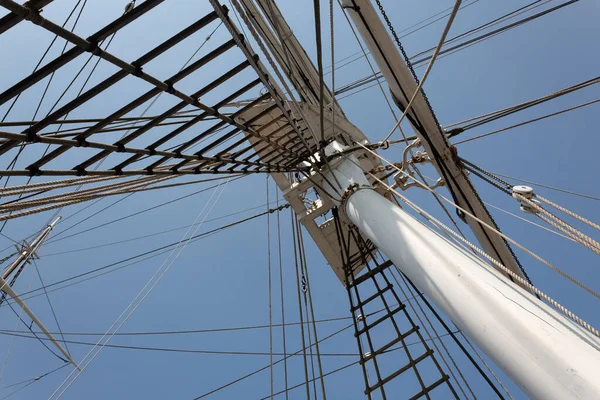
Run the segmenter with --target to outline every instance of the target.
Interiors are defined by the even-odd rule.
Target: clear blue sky
[[[442,126],[525,101],[597,76],[600,69],[600,58],[595,50],[599,34],[600,1],[583,0],[574,5],[438,61],[424,86]],[[266,218],[260,218],[188,245],[156,288],[123,328],[123,332],[222,328],[268,324]],[[459,146],[460,155],[486,169],[597,196],[598,106],[597,105]],[[191,399],[269,363],[269,356],[184,354],[106,348],[67,392],[63,399],[150,398]],[[55,253],[123,240],[192,223],[214,192],[208,191],[109,226],[44,245],[37,262],[46,285],[180,239],[185,229],[118,245],[59,255]],[[115,272],[49,294],[64,332],[104,332],[166,258],[166,254]],[[587,249],[492,209],[492,214],[504,232],[598,291],[597,257]],[[110,50],[129,61],[210,11],[207,2],[172,0],[159,6],[140,21],[118,33]],[[111,344],[207,350],[269,352],[268,329],[153,337],[118,337]],[[25,22],[0,37],[0,91],[28,74],[49,41],[49,36]],[[349,317],[347,294],[310,239],[305,235],[316,318]],[[207,219],[257,207],[260,208],[203,224],[199,233],[265,209],[265,176],[253,176],[228,184]],[[516,251],[535,284],[592,324],[600,327],[600,319],[592,298],[520,251]],[[36,340],[15,337],[0,388],[45,373],[62,364]],[[340,101],[347,117],[368,136],[381,140],[395,123],[377,87]],[[115,206],[69,230],[70,234],[199,190],[196,186],[133,195]],[[397,31],[453,5],[452,0],[382,1]],[[481,0],[459,13],[450,35],[461,33],[529,2]],[[465,138],[597,98],[598,88],[591,88],[466,133]],[[281,213],[283,273],[287,321],[298,321],[289,213]],[[315,55],[312,1],[280,3],[284,15],[311,57]],[[104,116],[146,88],[133,78],[127,78],[124,83],[70,117]],[[147,71],[165,78],[177,71],[215,25],[213,24],[147,67]],[[361,399],[364,386],[359,365],[325,378],[330,399]],[[113,0],[88,4],[76,32],[85,37],[122,13],[125,2]],[[256,399],[269,395],[269,372],[265,371],[207,398],[218,399]],[[47,399],[69,372],[69,366],[16,393],[11,399]],[[541,189],[537,191],[594,221],[600,221],[600,212],[595,201]],[[436,45],[444,23],[440,22],[402,39],[409,56]],[[339,9],[335,9],[336,60],[359,50]],[[51,213],[10,221],[3,233],[19,241],[38,230]],[[26,92],[8,119],[31,119],[43,86],[39,85]],[[474,179],[484,201],[522,216],[515,201]],[[321,345],[323,353],[356,353],[356,343],[350,329]],[[70,76],[85,62],[82,56],[56,76],[41,113],[47,111]],[[370,73],[363,59],[336,71],[337,85],[351,82]],[[272,215],[272,267],[274,271],[274,322],[280,322],[276,225]],[[53,332],[56,327],[45,296],[30,299],[28,303]],[[70,0],[47,5],[44,16],[60,23],[76,1]],[[86,217],[115,201],[108,198],[58,225],[53,236]],[[413,189],[407,195],[438,217],[445,217],[430,195]],[[40,286],[36,272],[29,266],[14,288],[20,293]],[[293,357],[288,364],[290,386],[303,382],[302,357]],[[7,306],[2,306],[1,330],[24,329]],[[322,357],[325,373],[355,360],[354,356]],[[462,358],[459,363],[482,397],[490,392]],[[240,59],[223,59],[198,80],[206,82]],[[288,351],[300,350],[300,336],[296,325],[287,330]],[[319,324],[321,338],[351,323],[347,320]],[[227,38],[222,27],[200,54],[204,54]],[[0,369],[12,340],[9,336],[0,336]],[[90,348],[80,345],[69,345],[76,361],[82,358]],[[155,114],[174,103],[164,95],[151,110]],[[276,365],[276,390],[283,390],[283,365]],[[97,82],[115,70],[101,65],[92,81]],[[183,91],[191,92],[202,84],[190,79],[181,82]],[[394,147],[383,155],[398,162],[402,150]],[[275,351],[282,352],[281,331],[275,333]],[[327,7],[323,3],[324,36],[328,38]],[[503,379],[517,398],[525,398],[507,378]],[[73,206],[60,214],[66,218],[85,206]],[[292,399],[305,398],[302,388],[289,392]],[[324,63],[329,66],[329,40],[325,38]],[[71,340],[92,341],[92,336],[68,336]],[[11,246],[10,240],[0,237],[1,248]],[[0,398],[12,392],[11,388],[0,390]],[[79,154],[67,160],[72,165]],[[271,199],[276,198],[273,181]],[[60,53],[61,42],[52,55]]]

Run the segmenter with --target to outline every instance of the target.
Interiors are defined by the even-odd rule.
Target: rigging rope
[[[53,205],[44,206],[37,208],[15,213],[11,213],[7,215],[0,216],[0,221],[4,221],[38,213],[70,205],[76,204],[95,199],[102,198],[106,196],[123,194],[131,192],[135,192],[149,190],[148,188],[136,189],[131,190],[127,188],[99,194],[94,194],[86,196],[73,196],[73,200],[65,200]],[[17,202],[12,204],[18,204]]]
[[[575,241],[575,240],[554,230],[548,228],[544,226],[519,216],[515,214],[501,208],[493,205],[489,203],[485,202],[486,205],[504,213],[525,222],[552,233],[563,238],[573,241]]]
[[[525,204],[535,210],[538,217],[553,227],[566,234],[568,238],[581,244],[590,250],[600,255],[600,243],[594,240],[542,207],[538,204],[513,191],[510,184],[491,173],[466,160],[461,158],[461,161],[466,169],[473,173],[483,180],[509,195],[516,198],[520,202]],[[535,194],[533,196],[538,199],[595,228],[600,230],[600,226],[548,200]]]
[[[580,221],[600,231],[600,225],[597,224],[559,205],[543,197],[536,194],[535,198],[559,210]]]
[[[513,195],[521,202],[525,203],[544,216],[537,214],[541,219],[558,229],[589,249],[590,250],[600,255],[600,243],[599,243],[548,211],[546,209],[517,193]]]
[[[161,177],[151,176],[153,177],[138,178],[128,181],[124,181],[103,186],[98,186],[83,190],[76,190],[71,192],[48,196],[31,200],[0,204],[0,212],[7,210],[15,211],[35,206],[43,205],[71,200],[82,199],[92,199],[107,196],[113,194],[121,194],[121,191],[129,192],[140,188],[145,188],[147,185],[160,182],[164,180],[173,178],[176,176]]]

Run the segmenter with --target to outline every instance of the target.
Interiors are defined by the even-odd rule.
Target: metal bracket
[[[409,182],[409,178],[413,177],[414,173],[410,167],[410,165],[417,163],[421,164],[427,162],[431,162],[429,155],[423,151],[417,151],[411,159],[408,159],[408,155],[410,154],[410,150],[420,146],[420,139],[416,139],[405,148],[403,152],[402,161],[400,168],[400,171],[393,176],[395,183],[394,187],[398,187],[403,191],[413,186],[422,187],[415,179]],[[445,185],[445,181],[440,177],[434,185],[428,186],[431,190]]]

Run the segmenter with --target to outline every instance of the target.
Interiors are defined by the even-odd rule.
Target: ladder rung
[[[448,375],[443,375],[440,379],[424,389],[409,399],[410,400],[415,400],[419,398],[427,393],[431,392],[434,389],[441,384],[449,380],[449,379]]]
[[[419,330],[419,326],[415,326],[400,336],[394,339],[387,344],[382,347],[374,352],[368,357],[361,357],[360,364],[364,363],[376,356],[384,352],[394,345],[403,340],[413,333]]]
[[[351,312],[354,312],[353,313],[361,308],[376,298],[382,295],[388,290],[392,288],[392,284],[388,284],[387,286],[382,289],[382,290],[377,292],[365,300],[361,302],[356,306],[351,307]]]
[[[433,350],[429,349],[424,353],[420,356],[412,361],[408,364],[397,371],[391,374],[387,377],[381,380],[374,385],[365,390],[365,394],[372,392],[393,379],[401,374],[410,368],[413,367],[421,361],[433,354]]]
[[[392,265],[392,262],[389,260],[360,276],[355,278],[348,286],[353,287],[367,280],[377,274],[381,272]]]
[[[404,309],[406,305],[402,304],[395,309],[386,314],[375,321],[371,324],[365,325],[362,329],[358,330],[355,334],[356,337],[364,333],[368,330],[376,326],[380,323],[396,314],[398,312]]]

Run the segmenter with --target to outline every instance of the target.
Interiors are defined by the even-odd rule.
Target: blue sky
[[[597,76],[600,60],[595,52],[600,2],[583,1],[438,61],[424,87],[442,126],[534,98]],[[159,284],[123,328],[122,332],[222,328],[268,324],[267,267],[267,220],[263,217],[188,245]],[[594,134],[600,121],[595,105],[460,146],[458,154],[488,170],[598,196],[596,154],[600,139]],[[182,354],[106,348],[66,393],[64,399],[147,398],[191,399],[268,364],[269,356]],[[37,262],[46,285],[180,239],[185,230],[117,245],[60,255],[56,253],[109,243],[192,223],[214,192],[208,191],[114,224],[45,245]],[[64,332],[104,332],[166,258],[166,254],[49,294]],[[597,259],[589,250],[492,209],[492,214],[505,233],[579,279],[598,290]],[[131,61],[155,44],[209,12],[208,2],[168,1],[116,36],[110,51]],[[111,344],[207,350],[269,352],[269,329],[154,337],[118,337]],[[198,233],[263,211],[266,203],[265,176],[251,176],[228,184]],[[0,37],[0,49],[7,54],[0,65],[1,91],[29,73],[50,38],[25,22]],[[316,319],[349,317],[346,292],[305,233]],[[592,298],[519,250],[515,251],[536,285],[593,325],[600,326],[600,319]],[[373,88],[340,101],[347,117],[368,136],[381,140],[395,123],[378,88]],[[34,339],[15,338],[0,384],[0,388],[45,373],[62,364]],[[69,230],[73,233],[196,191],[201,187],[187,187],[136,194]],[[452,5],[452,0],[391,1],[382,1],[394,26],[399,31]],[[299,321],[289,211],[281,213],[282,250],[286,321]],[[592,87],[463,134],[465,138],[597,98],[598,90]],[[449,36],[463,32],[527,3],[515,0],[500,2],[481,0],[460,12]],[[280,2],[282,11],[311,58],[315,55],[312,3]],[[133,78],[127,78],[119,87],[81,109],[76,116],[103,116],[146,88]],[[147,71],[165,78],[175,73],[216,24],[210,26],[148,66]],[[364,386],[359,366],[325,378],[330,399],[361,399]],[[85,37],[122,13],[125,2],[90,2],[76,32]],[[254,399],[269,395],[269,372],[265,371],[209,397],[216,399]],[[600,218],[595,201],[537,188],[537,192],[597,222]],[[42,379],[11,397],[15,399],[46,399],[70,372],[68,367]],[[444,23],[440,22],[402,39],[409,56],[436,45]],[[51,213],[10,221],[3,233],[19,241],[40,228]],[[341,13],[336,6],[336,60],[359,50]],[[522,216],[515,201],[473,177],[484,201]],[[356,343],[350,329],[321,344],[323,353],[356,353]],[[9,119],[30,119],[43,87],[39,85],[24,94]],[[281,320],[275,215],[271,217],[275,324]],[[370,73],[363,59],[336,71],[338,86],[351,82]],[[29,299],[28,304],[53,331],[56,327],[45,296]],[[61,231],[114,201],[108,198],[58,225],[51,239],[62,237]],[[413,188],[406,194],[436,216],[445,217],[430,195]],[[76,2],[71,0],[46,6],[45,16],[60,22]],[[14,288],[20,293],[40,286],[36,272],[29,267]],[[302,357],[293,357],[288,363],[290,386],[303,382]],[[323,356],[324,371],[330,371],[355,360],[353,356]],[[457,360],[479,394],[490,392],[463,359]],[[3,306],[1,330],[24,329],[7,306]],[[345,320],[318,324],[318,333],[321,338],[351,323]],[[222,59],[199,80],[209,80],[240,59]],[[301,349],[298,326],[287,328],[287,351]],[[54,78],[62,84],[86,59],[81,57]],[[63,88],[59,84],[52,86],[42,111],[47,110]],[[12,338],[0,336],[0,357],[3,363]],[[205,52],[227,37],[222,27],[207,45]],[[115,71],[102,65],[92,79],[95,83]],[[275,367],[276,390],[283,390],[283,367]],[[89,347],[70,345],[76,361],[85,355]],[[152,110],[156,112],[174,103],[163,95]],[[393,148],[382,154],[397,162],[401,149]],[[275,330],[275,351],[282,352],[281,329]],[[207,220],[255,207],[260,208],[211,222]],[[180,86],[191,91],[200,84],[188,78]],[[517,398],[525,398],[507,378],[503,379]],[[292,399],[306,398],[302,388],[289,392]],[[74,206],[61,213],[66,218],[85,206]],[[323,4],[324,36],[328,37],[326,4]],[[325,39],[324,64],[329,65],[329,41]],[[89,336],[68,336],[71,340],[93,341]],[[1,248],[11,246],[10,240],[0,237]],[[271,202],[276,195],[271,181]],[[12,389],[3,389],[0,396],[9,394]]]

